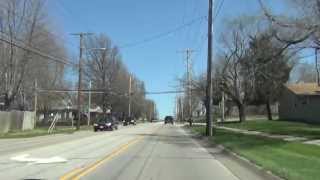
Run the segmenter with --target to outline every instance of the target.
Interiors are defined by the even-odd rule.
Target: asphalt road
[[[192,180],[196,179],[200,180],[213,179],[221,180],[252,179],[264,179],[249,168],[246,168],[219,153],[215,154],[210,153],[207,148],[203,148],[199,143],[194,140],[178,125],[164,125],[161,123],[148,123],[121,129],[113,132],[106,132],[90,133],[85,136],[81,133],[65,136],[45,137],[39,138],[42,142],[49,138],[49,143],[45,143],[41,145],[37,144],[38,140],[34,142],[36,146],[29,144],[28,149],[15,149],[12,153],[5,151],[0,154],[0,179],[90,179],[105,180],[109,179],[116,180],[171,180]],[[15,143],[18,148],[20,143],[7,140],[7,145],[12,148]],[[2,143],[0,140],[0,146],[4,146]],[[20,147],[24,148],[25,144]]]

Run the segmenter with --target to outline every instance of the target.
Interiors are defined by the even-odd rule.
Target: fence
[[[35,114],[34,112],[26,111],[8,111],[10,112],[4,111],[0,111],[0,133],[6,133],[13,130],[29,130],[34,129],[35,125]]]

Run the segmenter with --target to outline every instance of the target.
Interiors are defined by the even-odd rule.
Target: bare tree
[[[261,0],[259,0],[260,5],[265,16],[270,22],[272,27],[275,31],[274,32],[275,37],[280,41],[287,44],[289,46],[296,45],[298,50],[301,50],[307,48],[314,48],[318,49],[320,45],[320,26],[319,22],[320,12],[320,0],[287,0],[288,8],[290,7],[294,9],[295,14],[287,14],[287,16],[277,16],[273,14]]]
[[[252,88],[250,77],[246,77],[247,73],[243,72],[247,70],[242,68],[242,63],[247,60],[248,56],[247,55],[248,39],[244,25],[239,20],[239,23],[235,24],[230,32],[232,33],[228,37],[224,36],[223,37],[226,48],[221,60],[222,62],[222,69],[217,70],[217,74],[220,78],[219,82],[218,82],[223,91],[232,99],[237,106],[239,111],[239,119],[241,123],[246,120],[245,113],[245,108],[251,94]]]
[[[39,86],[48,86],[51,82],[50,86],[60,84],[64,76],[63,72],[64,68],[63,65],[50,62],[48,60],[38,56],[29,51],[21,49],[9,43],[1,42],[0,44],[1,48],[0,53],[1,58],[0,63],[0,73],[3,83],[0,84],[0,89],[1,93],[4,97],[5,109],[9,110],[13,108],[18,108],[22,110],[32,108],[33,85],[36,78],[39,82]],[[24,44],[27,46],[35,48],[43,52],[53,53],[63,56],[65,55],[64,48],[61,44],[57,43],[48,31],[49,27],[43,7],[43,1],[31,0],[5,0],[1,2],[1,7],[5,7],[0,12],[1,22],[0,26],[2,38],[8,39],[12,42],[19,42]]]
[[[316,82],[317,76],[317,74],[314,69],[312,64],[306,63],[299,63],[301,64],[297,64],[293,70],[290,77],[290,81],[296,83],[309,83]]]
[[[106,112],[110,105],[108,99],[111,95],[112,91],[112,84],[116,79],[120,69],[121,64],[120,60],[120,56],[116,46],[113,46],[110,39],[104,35],[98,35],[100,36],[95,36],[88,38],[85,44],[86,49],[87,57],[85,72],[87,76],[87,80],[92,80],[92,88],[105,91],[104,95],[96,95],[93,97],[98,104],[102,105],[103,112]]]
[[[257,104],[265,104],[269,121],[272,120],[271,104],[277,100],[281,93],[283,88],[283,84],[287,82],[289,78],[291,70],[295,64],[292,60],[292,56],[289,56],[289,52],[287,49],[287,45],[277,41],[274,37],[272,33],[267,31],[250,37],[249,47],[248,60],[242,64],[249,74],[245,75],[248,77],[253,75],[253,84],[254,96],[250,103]]]
[[[95,94],[92,98],[96,105],[100,105],[105,113],[108,108],[112,108],[112,112],[122,116],[128,115],[128,104],[129,98],[128,94],[129,84],[129,77],[132,76],[132,92],[131,96],[132,100],[132,107],[131,109],[133,117],[137,118],[142,117],[146,117],[148,111],[146,107],[147,102],[145,95],[145,87],[143,82],[133,75],[129,73],[122,61],[120,53],[118,49],[105,34],[90,37],[86,40],[85,44],[87,56],[85,70],[86,77],[87,81],[92,81],[92,88],[105,92],[102,94]]]

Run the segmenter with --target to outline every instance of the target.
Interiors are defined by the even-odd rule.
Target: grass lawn
[[[240,123],[226,123],[222,125],[226,127],[227,127],[243,129],[254,131],[259,131],[268,133],[272,134],[289,135],[295,136],[304,137],[311,139],[320,139],[320,125],[309,124],[305,123],[297,122],[292,122],[277,120],[270,121],[266,120],[250,120],[252,121],[248,121]]]
[[[290,180],[310,180],[319,179],[320,175],[320,146],[303,144],[298,142],[287,142],[279,140],[261,137],[253,135],[248,135],[222,130],[217,130],[215,136],[211,139],[212,143],[214,138],[215,143],[224,145],[227,148],[248,159],[262,167],[273,172],[275,174],[283,178]],[[199,133],[204,134],[205,130],[205,126],[195,126],[192,130]]]
[[[37,128],[33,130],[19,131],[11,131],[7,133],[0,133],[0,138],[26,138],[40,136],[49,135],[51,135],[47,133],[48,129],[49,128]],[[75,132],[76,130],[75,128],[69,127],[58,127],[58,128],[54,130],[52,134],[71,134]],[[92,129],[91,127],[85,126],[80,128],[82,129],[80,130],[85,130]]]

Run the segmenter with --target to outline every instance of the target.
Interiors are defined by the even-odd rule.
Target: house
[[[301,83],[297,84],[284,85],[286,86],[279,100],[279,118],[281,119],[295,121],[301,121],[313,123],[320,123],[320,87],[315,83]]]

